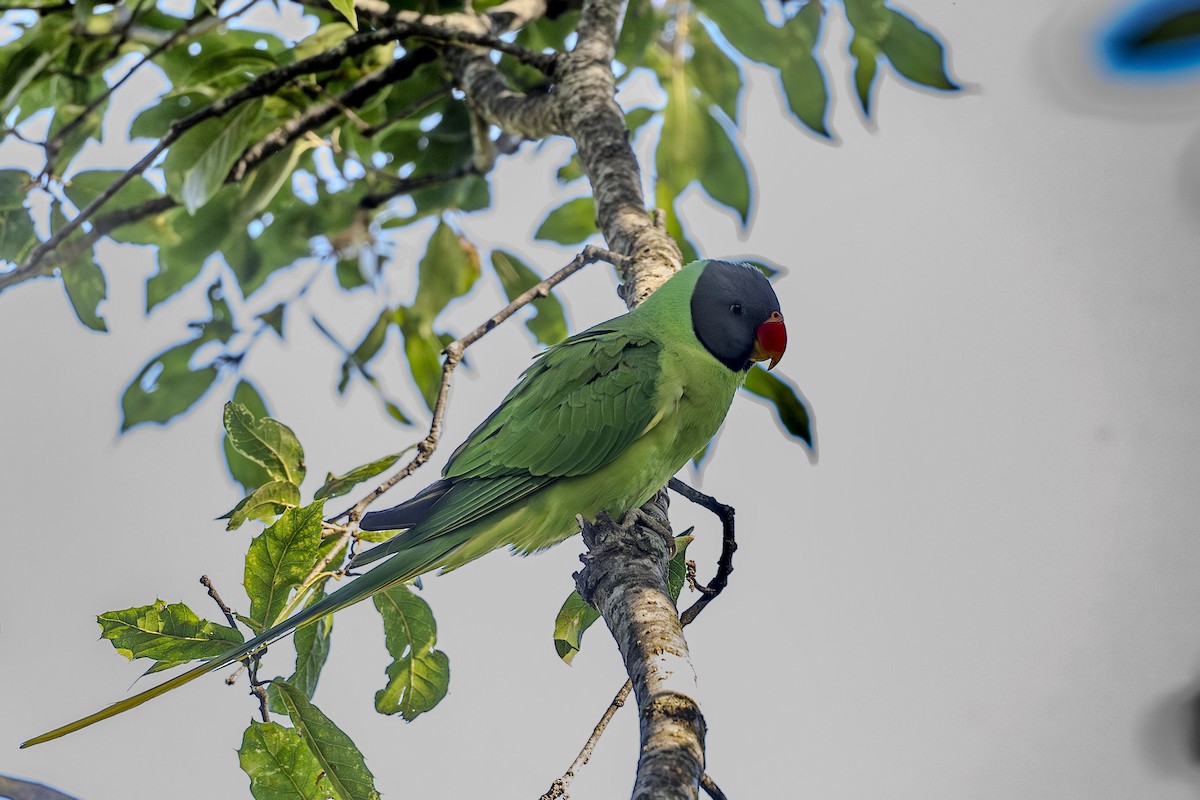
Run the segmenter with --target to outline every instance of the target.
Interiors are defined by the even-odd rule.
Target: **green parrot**
[[[578,532],[577,514],[592,519],[603,510],[616,517],[645,503],[715,435],[752,362],[769,360],[772,368],[786,348],[786,330],[776,295],[764,275],[753,266],[716,260],[689,263],[633,311],[576,334],[542,353],[496,410],[452,454],[440,480],[398,507],[366,514],[359,524],[363,530],[403,530],[398,535],[352,559],[351,568],[388,559],[331,594],[238,646],[159,685],[21,744],[25,747],[55,739],[122,712],[253,653],[302,626],[362,600],[394,584],[407,582],[435,569],[452,570],[505,545],[524,555],[545,549]]]

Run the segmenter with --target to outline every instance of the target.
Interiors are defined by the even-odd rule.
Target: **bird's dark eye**
[[[730,306],[730,310],[733,314],[738,315],[742,315],[743,310],[741,305],[736,303]]]

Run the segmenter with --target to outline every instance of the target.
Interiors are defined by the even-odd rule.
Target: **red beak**
[[[757,328],[755,345],[750,358],[756,362],[770,360],[768,370],[773,369],[783,355],[786,348],[787,340],[786,330],[783,317],[780,312],[776,311],[771,314],[769,319]]]

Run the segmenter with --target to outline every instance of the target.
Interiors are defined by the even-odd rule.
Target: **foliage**
[[[123,392],[121,430],[176,419],[216,388],[230,393],[224,416],[226,464],[245,497],[224,515],[229,531],[259,520],[267,525],[248,541],[245,568],[246,614],[227,614],[228,626],[205,620],[181,603],[154,603],[98,616],[103,635],[125,657],[152,659],[148,673],[218,654],[244,638],[235,622],[256,634],[321,598],[341,566],[355,531],[325,520],[325,503],[382,474],[405,454],[394,452],[326,480],[306,505],[304,451],[294,431],[270,417],[262,393],[243,364],[266,330],[283,337],[299,300],[321,273],[330,274],[343,292],[370,295],[378,310],[349,344],[314,315],[311,321],[342,354],[338,392],[358,382],[376,395],[388,418],[407,426],[417,414],[386,393],[374,370],[389,336],[399,336],[416,392],[432,410],[440,382],[442,349],[455,337],[447,310],[490,280],[511,300],[541,280],[529,257],[471,241],[469,215],[491,206],[490,172],[498,158],[516,148],[516,136],[481,124],[444,69],[450,39],[433,29],[396,28],[399,15],[419,9],[423,23],[463,7],[457,0],[395,0],[385,4],[303,0],[303,30],[264,30],[242,21],[262,0],[101,4],[36,2],[2,16],[12,33],[0,48],[0,116],[6,135],[41,144],[43,159],[35,167],[0,169],[0,280],[0,293],[36,277],[60,281],[81,325],[103,333],[110,264],[99,264],[95,248],[103,240],[152,249],[157,269],[145,284],[147,315],[171,298],[202,293],[209,309],[182,341],[164,343]],[[746,228],[753,216],[755,188],[750,157],[740,142],[741,96],[749,61],[777,74],[790,117],[820,140],[830,140],[830,88],[819,52],[827,12],[843,8],[851,29],[855,95],[868,116],[882,66],[924,88],[953,91],[941,42],[905,12],[882,1],[630,0],[625,11],[614,69],[619,84],[638,73],[657,83],[662,102],[625,111],[629,134],[654,139],[654,200],[688,261],[699,252],[677,210],[683,194],[694,186]],[[256,799],[378,797],[371,773],[351,740],[311,701],[333,640],[329,617],[298,630],[292,676],[271,681],[268,706],[291,723],[251,722],[238,755]],[[436,623],[429,605],[406,585],[374,595],[392,662],[375,697],[376,710],[410,721],[435,708],[449,689],[449,658],[436,647]],[[498,68],[513,88],[535,94],[552,83],[552,54],[567,51],[581,4],[564,0],[508,36],[481,42],[503,53]],[[572,247],[596,237],[595,208],[575,155],[555,175],[580,191],[541,220],[533,238]],[[812,446],[808,408],[798,390],[785,379],[755,368],[745,388],[774,409],[788,434]],[[120,132],[101,128],[128,77],[154,72],[167,86]],[[569,664],[596,613],[573,594],[559,613],[553,636],[557,653]],[[103,136],[128,136],[147,156],[125,169],[83,168],[80,153]],[[551,345],[569,334],[564,308],[553,294],[535,299],[524,323],[538,345]],[[686,534],[671,565],[673,599],[684,583]],[[421,243],[423,255],[411,262],[392,255],[398,240]],[[316,263],[302,281],[271,281]],[[216,281],[198,280],[213,261],[221,266]],[[268,308],[246,320],[232,311],[246,307]],[[403,283],[407,304],[391,295]],[[478,12],[497,5],[476,0]]]

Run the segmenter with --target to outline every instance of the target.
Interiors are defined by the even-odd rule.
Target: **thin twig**
[[[377,208],[385,204],[396,197],[479,173],[474,163],[466,163],[445,172],[400,179],[395,184],[385,191],[364,195],[359,202],[359,209],[369,210]]]
[[[473,330],[451,342],[443,350],[444,358],[441,382],[433,410],[433,414],[428,435],[417,446],[417,455],[397,472],[385,480],[353,506],[329,519],[334,521],[344,518],[352,524],[358,521],[367,507],[385,492],[412,474],[431,457],[439,442],[453,371],[460,362],[466,349],[533,300],[547,296],[552,288],[584,267],[597,261],[606,261],[619,267],[625,263],[626,257],[604,249],[588,245],[570,263],[517,297],[506,306]]]
[[[700,786],[712,800],[728,800],[724,793],[706,772],[701,774],[700,782]]]
[[[580,768],[588,763],[601,736],[618,709],[624,705],[632,688],[632,681],[628,679],[615,696],[595,727],[591,735],[572,764],[564,774],[553,782],[549,790],[538,799],[541,800],[555,800],[566,797],[571,782]]]
[[[249,655],[240,660],[248,675],[250,687],[250,693],[258,698],[261,715],[264,723],[270,722],[268,696],[265,682],[259,681],[257,677],[257,667],[260,657],[267,651],[263,648],[257,651],[253,656]],[[232,628],[237,629],[237,620],[230,608],[223,602],[211,581],[207,575],[202,575],[198,581],[206,588],[208,594],[220,608]],[[226,678],[226,685],[232,685],[236,680],[237,672]]]
[[[218,605],[228,622],[230,627],[237,629],[237,621],[232,611],[223,601],[220,597],[208,576],[203,574],[198,581],[207,589],[207,593],[214,601]]]

